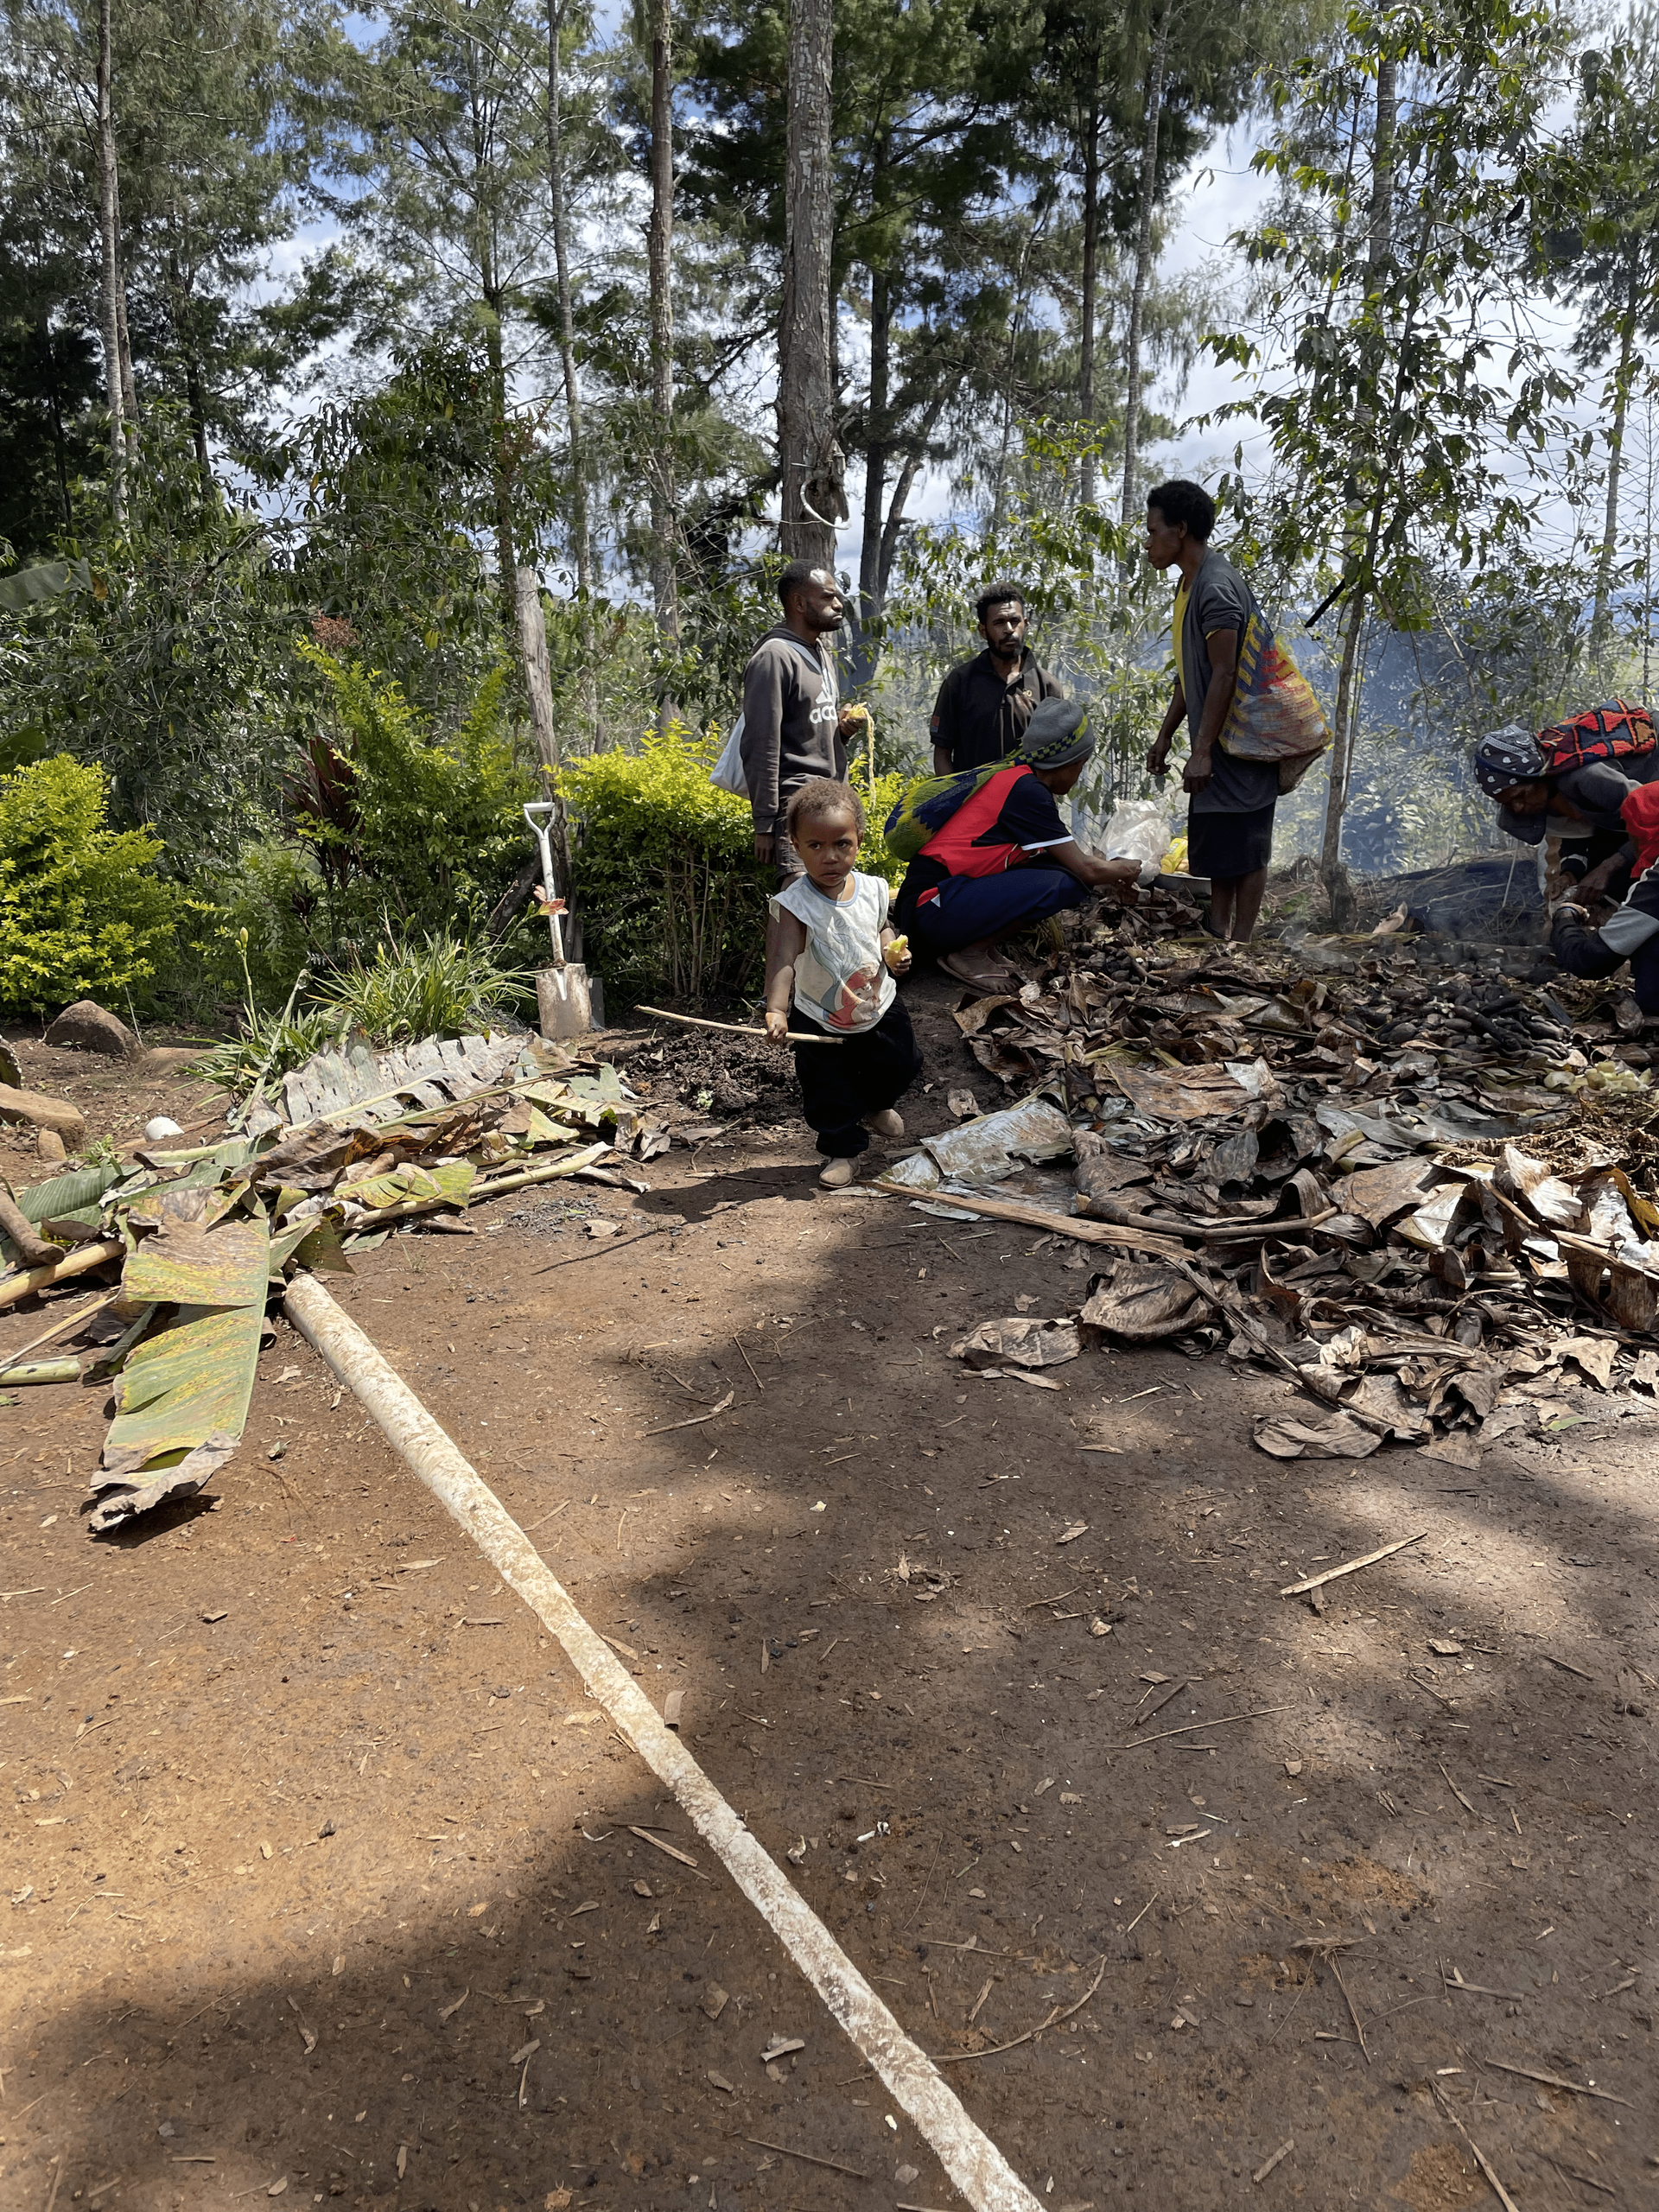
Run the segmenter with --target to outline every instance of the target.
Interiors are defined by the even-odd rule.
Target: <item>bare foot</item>
[[[950,952],[938,957],[938,964],[955,979],[972,988],[988,991],[995,991],[1007,987],[1014,981],[1013,969],[1004,963],[989,961],[976,963],[970,957],[961,952]]]

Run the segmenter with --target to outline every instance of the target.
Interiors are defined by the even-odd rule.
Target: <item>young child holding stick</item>
[[[769,902],[774,926],[767,964],[765,1021],[769,1038],[783,1042],[790,1028],[791,1003],[797,1033],[809,1032],[812,1039],[793,1046],[804,1114],[826,1162],[818,1179],[826,1188],[843,1188],[854,1180],[854,1162],[874,1135],[898,1138],[905,1130],[894,1105],[922,1067],[907,1012],[899,1000],[893,978],[912,966],[906,938],[896,937],[889,921],[890,889],[884,879],[859,872],[855,862],[865,824],[863,805],[849,785],[816,777],[795,791],[787,809],[787,831],[805,871]]]

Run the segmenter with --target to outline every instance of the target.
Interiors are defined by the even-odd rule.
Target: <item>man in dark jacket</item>
[[[1535,848],[1551,835],[1561,840],[1560,869],[1583,898],[1620,897],[1628,887],[1635,846],[1627,835],[1620,810],[1632,790],[1648,785],[1659,772],[1659,750],[1610,760],[1590,760],[1554,773],[1548,771],[1538,741],[1530,733],[1511,724],[1481,739],[1473,761],[1476,781],[1497,806],[1499,826],[1505,835]]]
[[[930,722],[936,773],[942,775],[978,767],[1007,757],[1020,741],[1035,708],[1044,698],[1063,696],[1058,683],[1041,668],[1025,644],[1028,623],[1022,591],[1012,584],[998,584],[983,590],[976,603],[977,626],[987,648],[972,659],[952,667],[943,680]]]
[[[756,858],[776,861],[780,886],[804,872],[786,832],[785,816],[790,798],[810,778],[846,781],[847,738],[861,721],[859,713],[840,708],[836,665],[829,640],[842,624],[843,601],[833,575],[803,560],[786,564],[777,583],[784,619],[763,637],[745,669],[741,750],[744,777],[751,799]]]
[[[1551,950],[1557,961],[1574,976],[1599,979],[1611,976],[1628,960],[1632,993],[1644,1014],[1659,1014],[1659,783],[1637,785],[1627,797],[1621,817],[1630,842],[1633,881],[1624,901],[1600,929],[1592,928],[1589,913],[1580,905],[1564,903],[1557,907],[1552,921]]]

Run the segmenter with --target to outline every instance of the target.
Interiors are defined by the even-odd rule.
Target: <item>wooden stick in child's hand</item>
[[[759,1038],[770,1042],[766,1030],[746,1026],[726,1023],[675,1013],[643,1005],[637,1005],[634,1011],[658,1018],[718,1032]],[[807,1033],[786,1032],[785,1041],[839,1046],[842,1039]]]

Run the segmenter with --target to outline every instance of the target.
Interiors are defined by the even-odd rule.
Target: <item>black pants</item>
[[[804,1120],[817,1134],[818,1152],[828,1158],[855,1157],[868,1147],[869,1135],[861,1125],[863,1117],[891,1108],[916,1079],[923,1066],[906,1008],[898,997],[874,1028],[853,1033],[830,1032],[805,1016],[798,1007],[790,1008],[790,1027],[798,1031],[814,1031],[825,1036],[842,1035],[839,1042],[827,1046],[806,1044],[793,1047]]]
[[[1558,913],[1553,923],[1550,950],[1557,962],[1570,973],[1584,978],[1599,979],[1612,976],[1624,963],[1626,956],[1608,949],[1598,931],[1586,928],[1575,914]],[[1631,992],[1644,1014],[1659,1014],[1659,934],[1650,938],[1630,957]]]

